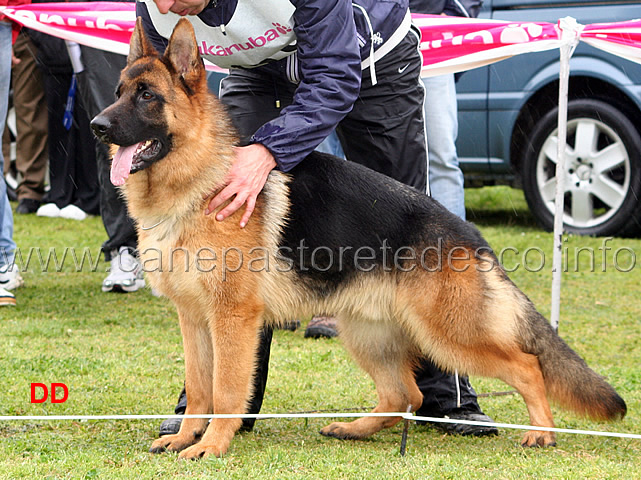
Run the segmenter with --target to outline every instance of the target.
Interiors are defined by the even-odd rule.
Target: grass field
[[[318,432],[327,419],[272,419],[259,421],[253,432],[238,435],[225,458],[191,462],[178,461],[175,454],[153,455],[146,452],[157,434],[158,420],[41,421],[0,421],[0,479],[29,478],[71,479],[234,478],[250,479],[293,478],[309,479],[538,478],[641,478],[641,440],[559,434],[557,448],[525,450],[519,446],[521,431],[502,429],[498,437],[480,438],[448,437],[426,427],[410,426],[407,455],[399,456],[401,425],[382,432],[365,441],[343,441],[322,437]],[[27,285],[16,291],[18,307],[0,309],[0,415],[170,414],[182,385],[184,365],[180,334],[174,309],[167,300],[154,297],[147,291],[124,295],[102,293],[99,288],[108,264],[96,260],[105,234],[98,217],[82,222],[29,216],[15,216],[15,237],[25,261],[31,248],[31,263],[23,276]],[[641,434],[641,317],[640,284],[641,239],[604,239],[569,236],[564,244],[568,264],[563,279],[560,334],[599,373],[606,376],[628,403],[629,414],[622,423],[602,424],[584,420],[554,408],[557,427]],[[273,342],[270,376],[263,413],[320,411],[366,411],[377,402],[371,381],[357,368],[336,340],[306,340],[301,329],[295,332],[277,331]],[[536,227],[519,191],[497,187],[467,191],[468,219],[476,223],[497,252],[502,252],[505,267],[515,271],[509,275],[547,316],[550,310],[552,236]],[[490,395],[510,388],[498,381],[473,378],[483,410],[500,423],[527,424],[526,406],[518,395]],[[30,404],[30,383],[64,382],[70,391],[67,402]],[[52,257],[47,269],[40,264],[36,253],[56,252],[59,264],[67,246],[65,264],[56,266]],[[73,265],[72,249],[78,254],[91,252],[94,267],[88,259],[83,267]]]

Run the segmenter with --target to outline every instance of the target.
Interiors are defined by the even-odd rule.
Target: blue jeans
[[[333,132],[315,149],[318,151],[324,153],[331,154],[340,158],[346,158],[339,139],[335,132]]]
[[[423,78],[426,94],[424,110],[427,135],[429,166],[429,186],[431,196],[453,213],[465,220],[464,187],[463,172],[460,170],[455,143],[458,132],[457,109],[455,82],[453,73],[439,76],[427,78]]]
[[[0,22],[0,132],[4,131],[8,107],[9,92],[11,71],[12,37],[12,33],[11,22]],[[0,182],[0,267],[13,262],[16,245],[13,240],[13,216],[6,189],[6,184],[3,177]],[[0,172],[3,172],[4,160],[0,149]]]

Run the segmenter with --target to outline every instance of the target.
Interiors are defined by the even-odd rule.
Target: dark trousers
[[[96,142],[96,157],[98,172],[100,214],[108,237],[101,247],[108,262],[111,258],[111,252],[118,249],[122,246],[137,248],[137,236],[134,224],[128,214],[125,201],[110,181],[110,175],[111,157],[107,146],[101,142]],[[91,119],[115,101],[115,90],[119,80],[120,73],[126,64],[126,56],[81,46],[81,53],[84,71],[78,75],[79,92],[86,107],[88,118]]]
[[[376,64],[377,85],[373,85],[368,69],[364,72],[360,94],[352,110],[338,126],[337,131],[348,160],[362,164],[425,192],[427,183],[427,156],[423,112],[424,91],[419,76],[421,60],[417,47],[418,37],[411,31],[403,42]],[[282,79],[263,75],[256,71],[235,69],[221,83],[220,99],[226,105],[244,144],[258,128],[281,113],[277,101],[282,109],[291,103],[297,86]],[[425,398],[419,413],[432,416],[444,415],[456,408],[458,396],[455,377],[439,370],[426,358],[417,373],[417,383]],[[262,333],[254,381],[254,396],[249,405],[249,413],[259,413],[262,403],[267,379],[272,330],[266,327]],[[475,393],[466,378],[460,378],[459,383],[461,407],[479,411]],[[254,419],[246,419],[242,422],[245,428],[253,426]]]
[[[98,188],[95,153],[95,139],[90,130],[88,117],[81,99],[76,95],[71,128],[67,130],[62,123],[73,74],[44,71],[43,75],[48,112],[50,190],[47,196],[47,201],[55,204],[60,208],[73,204],[89,214],[98,214],[99,204],[96,194]]]
[[[16,168],[23,178],[17,188],[18,199],[31,199],[40,201],[44,195],[45,187],[45,180],[48,158],[48,119],[42,74],[36,63],[36,47],[25,32],[21,31],[13,47],[14,55],[21,61],[12,67],[13,100],[15,109],[17,133],[16,144]],[[5,163],[5,171],[9,168],[8,159]]]

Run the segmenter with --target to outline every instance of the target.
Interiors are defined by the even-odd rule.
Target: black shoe
[[[6,183],[6,187],[7,195],[10,201],[15,202],[13,201],[18,201],[17,193],[15,189],[10,186],[9,183]]]
[[[41,202],[34,199],[24,198],[20,199],[18,205],[16,209],[16,213],[21,214],[31,214],[36,212],[41,204]]]
[[[337,324],[335,318],[324,316],[314,316],[310,321],[304,333],[304,338],[318,338],[322,337],[326,338],[330,338],[338,336]]]
[[[182,418],[167,418],[161,424],[159,430],[159,436],[177,434],[180,429]],[[185,388],[183,388],[180,394],[175,410],[175,414],[180,415],[184,415],[186,411],[187,401]],[[244,418],[241,426],[239,430],[241,432],[248,432],[252,431],[255,423],[256,418]]]
[[[177,434],[180,428],[182,422],[182,418],[168,418],[163,421],[160,426],[159,431],[159,435],[162,436],[168,435]],[[184,387],[181,392],[179,397],[178,402],[175,408],[175,414],[180,415],[185,414],[187,403],[186,392]]]
[[[278,326],[277,328],[281,330],[294,331],[296,331],[301,325],[301,321],[297,319],[295,320],[291,320]]]
[[[432,422],[416,422],[421,425],[429,424],[432,427],[449,435],[475,436],[479,437],[493,435],[498,435],[498,429],[493,426],[486,426],[463,424]],[[465,420],[469,421],[495,423],[490,417],[480,411],[475,413],[469,412],[452,412],[442,417],[456,420]],[[429,416],[437,417],[437,415],[431,415]]]

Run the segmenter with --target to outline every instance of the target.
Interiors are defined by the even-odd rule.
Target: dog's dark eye
[[[141,94],[141,98],[144,100],[150,100],[153,98],[153,94],[148,91],[143,91]]]

